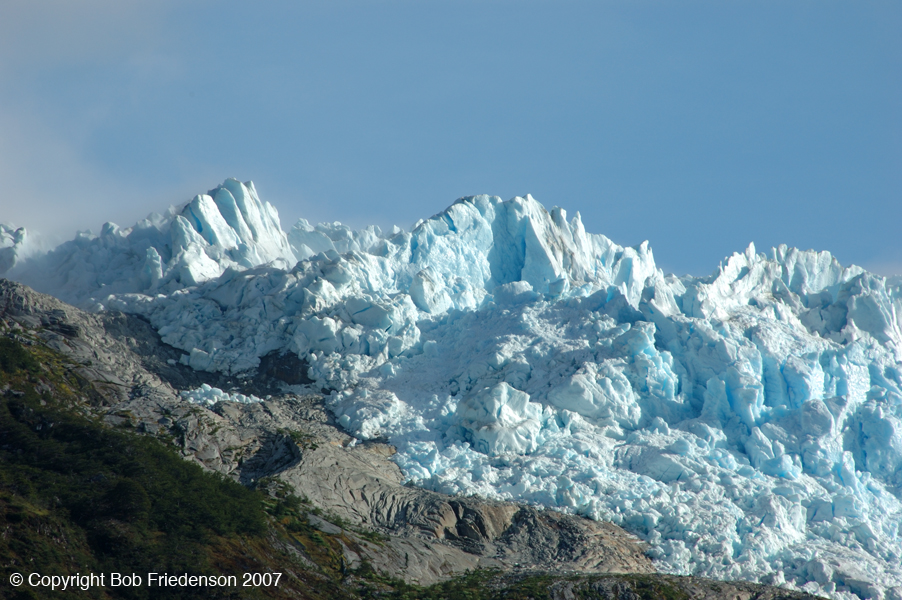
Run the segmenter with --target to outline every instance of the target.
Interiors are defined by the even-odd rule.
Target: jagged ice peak
[[[752,246],[727,258],[709,277],[665,277],[647,244],[625,248],[585,229],[577,213],[571,220],[560,207],[548,211],[532,198],[466,197],[409,230],[351,229],[338,223],[313,225],[302,219],[285,233],[273,206],[260,200],[252,184],[231,180],[186,204],[123,229],[107,223],[99,236],[82,235],[50,251],[35,251],[24,231],[0,227],[0,267],[11,277],[85,308],[131,311],[147,317],[167,343],[184,351],[182,361],[195,369],[239,374],[255,368],[269,352],[294,352],[303,362],[315,389],[329,389],[327,404],[343,427],[360,439],[386,438],[399,449],[394,459],[412,483],[435,490],[531,502],[618,523],[650,543],[659,567],[666,571],[776,583],[838,598],[902,598],[902,292],[898,281],[839,264],[829,253],[778,247],[763,255]],[[188,391],[186,397],[203,404],[239,398],[214,388]]]

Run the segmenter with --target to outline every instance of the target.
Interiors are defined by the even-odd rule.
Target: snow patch
[[[246,395],[239,393],[231,392],[226,392],[218,388],[209,386],[208,384],[202,384],[202,386],[193,390],[179,392],[184,399],[194,403],[206,406],[212,406],[220,402],[235,402],[244,404],[248,404],[262,402],[263,400],[253,395]]]

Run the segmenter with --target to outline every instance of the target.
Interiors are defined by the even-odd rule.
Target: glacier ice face
[[[530,401],[529,395],[512,387],[504,381],[491,387],[487,387],[474,394],[467,400],[458,404],[455,419],[459,422],[463,438],[477,451],[490,456],[494,456],[512,453],[521,455],[535,452],[542,427],[543,406]]]
[[[17,228],[12,225],[0,224],[0,273],[4,273],[10,270],[21,258],[22,251],[26,247],[27,231],[23,228]]]
[[[122,293],[167,294],[219,277],[228,270],[243,270],[266,264],[290,269],[297,261],[280,224],[277,212],[273,206],[260,200],[252,183],[228,179],[223,184],[177,209],[172,207],[164,214],[152,214],[129,229],[122,229],[112,223],[105,223],[99,236],[86,232],[46,253],[22,252],[27,233],[22,228],[13,236],[3,229],[0,238],[20,236],[23,240],[2,243],[10,248],[0,247],[0,275],[16,279],[38,290],[47,291],[73,304],[88,308],[102,308],[97,302],[97,296]]]
[[[218,388],[204,384],[200,387],[192,390],[181,391],[181,396],[188,401],[206,406],[212,406],[220,402],[234,402],[244,404],[249,404],[262,402],[263,400],[253,395],[248,395],[226,392]]]
[[[145,314],[166,342],[185,351],[182,361],[196,369],[237,373],[251,369],[272,350],[290,350],[306,361],[315,385],[333,390],[327,403],[343,427],[360,438],[387,438],[399,449],[394,458],[412,483],[438,490],[533,502],[617,523],[650,542],[659,566],[672,572],[777,583],[839,598],[902,598],[902,349],[900,282],[841,265],[829,254],[778,247],[765,256],[750,246],[704,278],[664,276],[646,243],[629,249],[585,231],[578,214],[570,221],[562,209],[547,211],[532,198],[468,197],[408,231],[352,230],[338,223],[313,226],[302,220],[283,235],[274,210],[259,202],[252,185],[229,181],[209,195],[124,232],[111,228],[98,238],[81,238],[28,264],[48,266],[42,289],[85,304]],[[78,261],[93,266],[63,278],[60,269]],[[203,390],[188,393],[205,403],[226,393]]]
[[[48,241],[30,234],[24,227],[19,227],[9,224],[0,223],[0,276],[11,270],[17,265],[36,255],[42,255],[52,248]]]

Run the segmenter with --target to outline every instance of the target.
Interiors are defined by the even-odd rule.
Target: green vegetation
[[[230,560],[229,548],[241,540],[251,545],[263,539],[268,529],[261,494],[201,469],[155,439],[106,427],[85,415],[80,400],[91,397],[84,381],[63,367],[64,359],[37,345],[29,348],[5,336],[0,339],[0,390],[4,390],[0,412],[0,516],[6,524],[6,534],[0,537],[0,560],[4,573],[3,588],[7,588],[10,573],[38,570],[49,575],[115,571],[219,574]],[[59,598],[112,597],[134,598],[157,597],[212,597],[206,590],[173,589],[151,594],[146,588],[56,592]],[[16,598],[41,597],[25,585],[14,591]],[[229,597],[254,597],[258,592],[251,591]],[[248,566],[258,562],[247,556]]]
[[[72,370],[69,361],[30,338],[13,339],[0,336],[0,597],[21,600],[49,597],[49,590],[9,586],[11,573],[58,575],[119,572],[238,576],[239,587],[244,573],[283,572],[279,588],[185,588],[111,587],[51,592],[56,599],[300,598],[314,600],[549,600],[552,586],[571,583],[578,599],[684,600],[689,597],[673,579],[645,575],[569,576],[541,574],[508,574],[490,570],[477,571],[430,587],[414,586],[376,571],[366,562],[347,563],[347,549],[362,556],[362,544],[384,545],[389,538],[376,532],[356,527],[296,496],[286,484],[274,478],[259,479],[254,490],[205,471],[156,438],[137,434],[134,428],[106,426],[92,414],[105,403],[101,394]],[[300,432],[287,433],[304,449],[316,449],[314,437]],[[338,529],[318,523],[312,514]]]
[[[478,570],[455,579],[424,588],[408,585],[402,581],[389,579],[373,574],[368,578],[392,589],[388,591],[367,590],[368,597],[390,600],[550,600],[552,586],[565,581],[573,584],[572,591],[579,600],[628,600],[689,600],[689,594],[659,577],[640,575],[628,575],[566,576],[543,574],[513,575],[494,570]]]
[[[310,434],[292,430],[279,430],[280,433],[287,435],[303,450],[315,450],[318,448],[318,444],[314,441],[314,437]]]
[[[38,362],[24,349],[20,343],[7,337],[0,337],[0,372],[7,374],[23,371],[33,373],[38,370]]]

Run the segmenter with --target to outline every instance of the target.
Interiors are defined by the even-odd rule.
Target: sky
[[[208,191],[228,177],[254,181],[260,196],[277,207],[285,230],[298,219],[407,227],[440,211],[462,196],[484,193],[508,198],[529,193],[542,204],[580,213],[587,230],[628,246],[649,240],[659,266],[669,273],[703,275],[715,270],[722,259],[754,242],[760,252],[779,244],[830,251],[845,265],[855,263],[887,276],[902,270],[902,3],[861,1],[644,1],[432,0],[239,2],[227,0],[4,0],[0,5],[0,220],[63,239],[111,220],[122,226]]]

